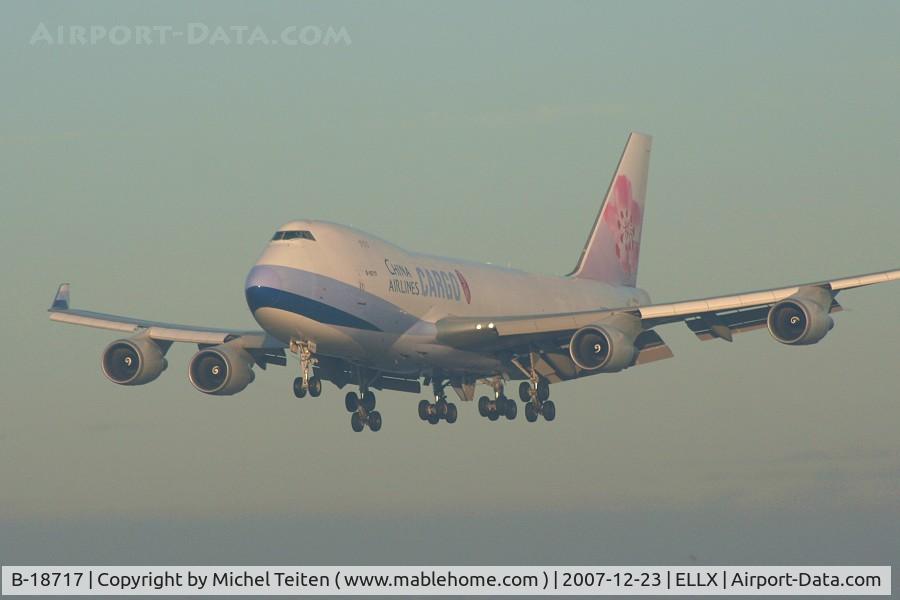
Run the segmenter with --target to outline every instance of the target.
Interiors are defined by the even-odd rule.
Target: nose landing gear
[[[304,398],[308,392],[311,397],[320,397],[322,390],[322,384],[321,379],[317,376],[310,376],[304,385],[303,377],[296,377],[293,382],[293,391],[296,398]]]
[[[320,397],[322,390],[322,382],[320,378],[312,373],[312,367],[318,362],[313,353],[315,349],[314,345],[310,342],[300,342],[292,340],[290,348],[292,352],[296,352],[299,356],[301,372],[301,376],[294,379],[293,384],[293,392],[296,398],[304,398],[308,392],[311,397]]]

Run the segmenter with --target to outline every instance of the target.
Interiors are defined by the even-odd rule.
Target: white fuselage
[[[267,332],[286,343],[303,341],[313,343],[317,354],[343,358],[387,372],[420,373],[438,369],[445,371],[492,371],[499,367],[496,357],[457,350],[437,343],[435,322],[444,317],[479,317],[533,315],[593,310],[650,303],[647,293],[638,288],[618,287],[591,280],[533,274],[514,269],[409,252],[380,239],[350,227],[319,221],[294,221],[283,226],[278,232],[294,231],[312,235],[290,239],[273,239],[248,275],[246,283],[247,300],[256,320]]]

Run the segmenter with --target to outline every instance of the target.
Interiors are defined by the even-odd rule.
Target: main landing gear
[[[520,383],[518,391],[520,400],[525,404],[525,416],[527,421],[531,423],[536,422],[539,416],[543,416],[546,421],[553,421],[556,415],[555,404],[549,399],[550,391],[549,381],[539,376],[534,367],[535,363],[535,355],[532,351],[529,356],[530,369],[526,369],[516,362],[517,366],[528,376],[529,380]]]
[[[501,416],[505,416],[509,420],[515,420],[518,410],[515,401],[505,396],[502,382],[499,378],[495,378],[493,382],[494,392],[494,398],[493,400],[486,396],[481,396],[478,401],[478,409],[480,415],[487,418],[492,421],[497,421]]]
[[[371,431],[376,432],[380,430],[382,425],[382,418],[380,412],[375,410],[375,405],[376,401],[375,394],[370,390],[366,389],[359,394],[352,392],[348,392],[345,396],[345,408],[351,413],[351,427],[354,432],[361,432],[367,425]]]
[[[433,379],[433,387],[435,402],[430,402],[424,399],[419,402],[418,409],[418,414],[421,420],[426,421],[435,426],[442,419],[449,423],[455,423],[458,417],[457,407],[454,403],[448,402],[444,390],[445,386],[440,383],[437,379]]]
[[[543,416],[546,421],[554,421],[556,414],[555,405],[552,400],[549,400],[549,383],[543,379],[537,379],[534,383],[526,381],[521,382],[519,386],[519,395],[520,399],[525,405],[525,417],[528,422],[536,422],[539,416]]]
[[[310,396],[317,397],[321,395],[322,389],[322,382],[320,378],[312,373],[312,366],[318,362],[312,353],[314,349],[309,342],[298,342],[292,341],[291,346],[291,350],[299,354],[301,371],[301,376],[294,379],[293,384],[293,392],[296,398],[304,398],[308,392]]]

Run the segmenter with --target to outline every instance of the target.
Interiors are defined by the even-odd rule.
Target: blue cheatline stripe
[[[322,323],[372,331],[382,331],[381,329],[369,322],[347,312],[318,301],[282,290],[263,286],[253,286],[246,289],[246,297],[248,305],[252,312],[265,307],[283,310],[303,316]]]

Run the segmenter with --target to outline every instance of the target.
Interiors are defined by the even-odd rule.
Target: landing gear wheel
[[[372,391],[366,390],[361,398],[360,403],[367,412],[371,412],[375,407],[376,400],[375,395]]]
[[[480,416],[485,417],[489,416],[490,410],[490,405],[489,407],[490,399],[486,396],[481,396],[478,401],[478,409]]]
[[[541,411],[546,421],[550,422],[554,420],[556,415],[555,404],[551,401],[548,400],[542,404]]]
[[[525,415],[526,419],[529,423],[533,423],[537,420],[538,416],[536,408],[533,403],[528,403],[525,407]]]
[[[296,398],[305,398],[307,391],[303,383],[302,377],[296,377],[293,382],[293,392]]]
[[[456,405],[452,403],[448,404],[447,413],[445,417],[446,422],[451,424],[457,421],[458,414]]]
[[[525,402],[529,402],[531,398],[530,396],[531,388],[530,382],[526,381],[522,381],[519,385],[518,391],[520,400],[524,403]]]
[[[505,406],[505,415],[508,420],[514,420],[517,415],[517,405],[514,400],[510,399],[506,399]]]
[[[419,402],[418,407],[418,414],[420,419],[424,421],[424,420],[428,420],[429,416],[428,412],[430,405],[428,400],[423,399]]]
[[[435,407],[437,415],[442,418],[445,418],[448,412],[448,407],[449,405],[447,401],[443,399],[439,399],[435,404]]]
[[[382,418],[380,412],[376,411],[371,411],[368,416],[368,424],[371,431],[376,432],[380,430],[382,425]]]
[[[435,425],[440,421],[440,417],[436,412],[433,414],[428,415],[427,420],[430,424]]]
[[[348,392],[345,396],[345,407],[348,412],[354,412],[358,409],[359,403],[358,395],[354,392]]]
[[[500,418],[500,414],[499,410],[495,408],[496,409],[490,412],[487,415],[490,421],[496,421]]]
[[[354,432],[361,432],[365,425],[360,414],[358,412],[354,412],[351,416],[351,427]]]
[[[550,395],[549,384],[545,379],[540,379],[538,382],[536,391],[537,393],[537,397],[540,402],[544,402],[548,400]]]
[[[322,383],[320,378],[316,376],[308,378],[308,388],[309,394],[313,397],[320,397],[322,390]]]

